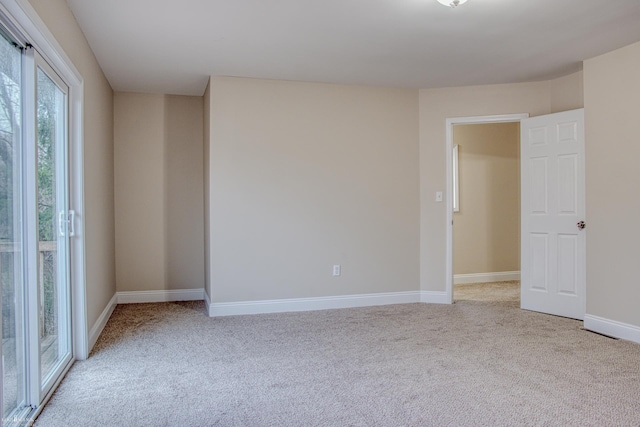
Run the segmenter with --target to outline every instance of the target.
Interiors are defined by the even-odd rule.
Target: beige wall
[[[435,193],[439,191],[446,192],[445,126],[447,118],[524,113],[528,113],[533,116],[555,112],[552,108],[551,86],[555,87],[553,107],[558,108],[566,104],[577,108],[581,96],[579,92],[581,73],[552,81],[529,83],[477,86],[420,90],[420,231],[421,289],[427,291],[445,291],[446,233],[446,204],[435,202]]]
[[[640,327],[640,289],[636,270],[638,262],[640,231],[636,224],[640,210],[640,200],[637,196],[640,179],[640,169],[637,162],[640,157],[640,119],[640,42],[584,62],[584,71],[586,138],[587,268],[587,313]]]
[[[459,155],[459,165],[460,211],[454,214],[454,274],[470,274],[513,271],[519,271],[520,199],[520,127],[518,122],[486,124],[454,125],[453,142],[458,145]]]
[[[84,79],[84,202],[85,246],[87,301],[87,321],[90,330],[115,293],[114,213],[113,118],[113,92],[72,14],[65,0],[29,0],[33,7],[55,37]]]
[[[187,289],[202,288],[204,284],[204,245],[203,152],[203,98],[192,96],[166,96],[165,101],[165,191],[166,231],[165,237],[167,270],[167,284],[170,289]]]
[[[203,120],[203,101],[201,97],[172,96],[117,92],[114,99],[115,155],[116,269],[117,291],[139,291],[202,288],[204,283],[203,170],[202,164]]]
[[[213,302],[246,301],[419,290],[419,248],[418,95],[416,90],[407,90],[233,78],[213,78],[210,82],[210,171],[211,295]],[[332,277],[332,264],[342,264],[342,277]]]
[[[117,291],[153,290],[165,288],[165,260],[164,231],[165,215],[164,202],[164,95],[159,95],[124,93],[116,92],[114,99],[115,175],[116,267]]]
[[[554,113],[559,112],[582,108],[584,107],[583,72],[581,71],[567,76],[549,81],[550,99],[550,113]]]

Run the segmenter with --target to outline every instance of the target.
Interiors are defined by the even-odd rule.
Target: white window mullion
[[[71,334],[69,329],[71,324],[70,295],[69,237],[70,233],[69,215],[68,160],[68,137],[67,133],[68,125],[68,107],[67,103],[68,95],[66,90],[63,94],[58,92],[56,100],[58,110],[65,113],[64,121],[65,125],[56,128],[56,141],[65,141],[56,145],[56,163],[55,167],[58,176],[56,183],[57,206],[62,207],[62,212],[64,232],[64,236],[58,236],[58,265],[57,272],[58,276],[56,280],[60,287],[63,284],[58,300],[58,313],[68,313],[65,325],[58,324],[58,354],[68,353],[71,358]]]
[[[41,400],[40,391],[40,360],[39,343],[40,327],[39,323],[40,299],[39,285],[40,281],[39,251],[38,244],[38,215],[37,196],[38,192],[37,175],[37,145],[33,142],[37,140],[36,123],[36,96],[35,92],[36,82],[36,72],[34,54],[34,50],[30,48],[25,51],[23,72],[24,78],[23,117],[23,138],[24,156],[23,160],[24,206],[24,222],[23,226],[25,262],[25,270],[24,275],[27,291],[25,301],[25,327],[27,331],[26,349],[25,354],[29,355],[26,366],[27,390],[27,404],[35,409]]]

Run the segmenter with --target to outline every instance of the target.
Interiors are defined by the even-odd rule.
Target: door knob
[[[579,221],[577,224],[578,229],[582,230],[585,229],[586,225],[587,224],[583,221]]]

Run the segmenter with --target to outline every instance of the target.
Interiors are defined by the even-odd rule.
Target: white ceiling
[[[640,0],[471,0],[454,10],[431,0],[67,0],[114,90],[194,95],[202,95],[209,75],[254,77],[276,79],[421,88],[532,81],[557,77],[581,69],[581,61],[640,40]]]

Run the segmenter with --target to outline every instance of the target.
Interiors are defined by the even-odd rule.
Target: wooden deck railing
[[[40,294],[40,310],[42,315],[44,307],[45,263],[45,257],[47,253],[57,252],[57,241],[42,241],[38,243],[38,283]],[[14,299],[7,301],[3,301],[3,338],[7,335],[11,336],[13,331],[15,331],[15,316],[9,314],[15,310],[14,303]],[[8,253],[18,253],[21,249],[18,244],[11,242],[0,242],[0,255]],[[3,258],[0,258],[0,280],[10,280],[10,276],[3,275],[3,269],[9,266],[6,266]],[[44,316],[40,315],[40,332],[44,334]],[[13,269],[13,265],[8,267]],[[15,262],[12,259],[11,263]],[[8,311],[5,315],[5,311]]]

